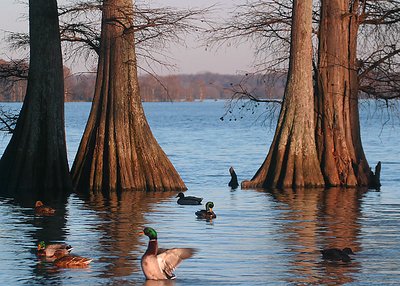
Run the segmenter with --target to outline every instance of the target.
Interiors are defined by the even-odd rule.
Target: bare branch
[[[5,132],[11,134],[14,132],[15,126],[18,119],[19,113],[18,111],[9,109],[5,109],[4,107],[0,107],[0,131]]]

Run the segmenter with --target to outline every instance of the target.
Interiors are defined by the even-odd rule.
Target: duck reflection
[[[171,286],[175,285],[175,280],[146,280],[143,286]]]
[[[30,198],[28,199],[20,198],[13,200],[7,200],[7,203],[11,206],[12,212],[15,212],[21,219],[23,223],[34,227],[35,231],[29,232],[30,237],[35,241],[39,243],[41,241],[60,241],[64,240],[66,236],[66,232],[65,228],[66,224],[66,220],[65,216],[68,197],[60,197],[55,200],[47,201],[54,211],[53,215],[44,215],[36,212],[36,200]],[[35,243],[35,248],[38,246]]]
[[[106,264],[106,268],[99,276],[103,278],[117,278],[131,275],[133,273],[142,273],[140,266],[140,259],[143,254],[141,248],[145,241],[139,242],[139,232],[143,230],[144,225],[146,224],[145,215],[151,212],[156,211],[157,203],[164,199],[176,196],[176,192],[125,192],[105,197],[101,194],[93,194],[87,198],[87,205],[96,212],[98,224],[95,229],[101,233],[99,244],[102,253],[109,253],[106,257],[100,258],[100,261]]]
[[[8,219],[7,224],[12,224],[12,226],[7,225],[3,225],[3,230],[8,230],[20,233],[21,243],[17,243],[18,247],[14,251],[14,255],[21,255],[20,251],[28,254],[25,256],[37,262],[30,267],[28,271],[32,271],[31,280],[31,284],[39,283],[44,280],[50,279],[55,283],[59,281],[58,277],[53,275],[54,269],[51,264],[43,263],[41,259],[37,256],[37,248],[40,241],[51,242],[64,242],[67,236],[66,225],[67,221],[65,217],[67,201],[67,196],[45,201],[55,209],[54,215],[48,216],[43,216],[35,212],[35,206],[36,198],[22,198],[2,200],[5,205],[9,206],[7,216]],[[15,240],[11,245],[16,245]]]
[[[325,284],[334,282],[339,284],[351,282],[353,273],[359,270],[355,259],[350,264],[344,265],[337,262],[329,262],[322,260],[320,250],[324,248],[341,248],[350,247],[356,252],[360,250],[360,245],[358,237],[360,232],[360,225],[358,221],[360,217],[360,205],[361,197],[365,190],[331,188],[329,189],[290,189],[269,191],[273,198],[285,204],[277,204],[276,207],[282,210],[282,216],[277,218],[282,222],[281,233],[288,250],[293,254],[290,260],[294,277],[297,277],[295,282],[292,277],[288,282]]]

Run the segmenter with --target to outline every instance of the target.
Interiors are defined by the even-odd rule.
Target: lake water
[[[231,190],[227,185],[230,179],[228,168],[233,165],[240,180],[251,178],[265,158],[273,135],[273,128],[256,120],[261,114],[261,105],[254,113],[239,120],[219,119],[224,113],[224,103],[220,101],[184,103],[145,103],[145,110],[153,132],[188,187],[186,194],[204,197],[204,201],[214,201],[217,218],[211,222],[196,219],[194,214],[201,206],[181,206],[176,203],[175,193],[126,193],[119,202],[116,197],[109,200],[94,196],[85,202],[75,195],[69,197],[67,204],[58,207],[56,217],[36,217],[32,209],[15,205],[6,199],[0,199],[0,285],[400,285],[400,140],[398,123],[382,125],[390,118],[385,113],[377,114],[374,104],[364,105],[361,111],[364,149],[371,166],[382,160],[381,191],[363,191],[334,189],[323,191],[319,190],[271,192],[256,190]],[[195,256],[183,262],[176,271],[177,281],[146,282],[140,268],[140,259],[147,246],[148,238],[137,234],[144,226],[150,226],[157,230],[160,247],[195,247],[198,251]],[[66,242],[74,247],[73,253],[95,259],[87,269],[57,269],[50,263],[39,262],[35,254],[36,243],[41,240]],[[66,103],[66,127],[69,162],[72,164],[85,124],[90,107],[90,103]],[[346,247],[352,247],[356,254],[350,263],[335,263],[322,260],[319,250],[326,247]],[[10,137],[5,135],[0,138],[0,153],[2,153]],[[21,106],[18,104],[2,104],[8,106]]]

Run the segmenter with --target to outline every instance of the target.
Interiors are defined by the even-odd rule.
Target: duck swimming
[[[197,251],[192,248],[180,248],[164,249],[158,248],[157,236],[157,232],[153,228],[149,227],[145,227],[141,233],[149,237],[149,241],[147,249],[141,259],[141,264],[142,270],[147,280],[156,280],[175,279],[176,277],[173,272],[182,261],[183,260],[191,257]]]
[[[178,204],[183,205],[200,205],[203,198],[196,197],[192,196],[185,196],[184,193],[181,192],[176,196],[180,198],[177,201]]]
[[[48,206],[44,205],[42,201],[36,201],[35,206],[35,213],[36,215],[49,216],[54,215],[56,210],[55,209]]]
[[[37,251],[37,255],[41,257],[52,258],[59,258],[67,255],[71,252],[73,248],[69,245],[61,243],[50,244],[46,245],[44,241],[42,241],[38,244]]]
[[[216,214],[213,211],[214,203],[210,201],[206,203],[205,208],[207,209],[203,210],[200,210],[195,212],[197,218],[202,219],[211,219],[216,218]]]
[[[64,268],[84,268],[88,267],[88,266],[93,259],[86,258],[81,256],[69,255],[65,256],[63,256],[55,260],[54,263],[57,267]]]
[[[354,253],[351,248],[346,247],[346,248],[341,249],[337,248],[332,248],[321,250],[322,258],[325,259],[329,260],[338,261],[349,262],[351,259],[349,255],[354,255]]]

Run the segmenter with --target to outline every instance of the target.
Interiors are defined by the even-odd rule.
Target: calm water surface
[[[371,117],[374,111],[369,108],[362,109],[362,124],[364,148],[371,166],[382,160],[382,191],[364,191],[332,189],[325,191],[318,190],[269,192],[261,190],[231,190],[227,185],[230,178],[228,170],[231,165],[235,167],[240,180],[251,178],[266,156],[274,129],[254,123],[258,112],[239,121],[219,120],[224,112],[224,102],[196,102],[192,103],[145,103],[145,109],[154,134],[189,188],[186,194],[204,197],[204,201],[213,200],[218,218],[210,222],[195,219],[194,213],[200,206],[181,206],[176,204],[175,193],[125,193],[120,201],[116,197],[108,200],[94,196],[87,201],[71,194],[66,204],[57,206],[57,215],[53,217],[35,217],[32,208],[24,208],[4,199],[0,199],[0,285],[311,285],[396,285],[400,284],[400,180],[399,127],[381,124],[388,118],[379,116]],[[158,231],[159,243],[162,247],[194,247],[199,250],[194,257],[183,262],[176,272],[177,280],[164,282],[145,281],[140,268],[140,258],[147,246],[147,237],[138,236],[138,230],[149,225]],[[74,247],[73,253],[95,259],[88,269],[58,269],[37,259],[35,253],[36,243],[41,240],[66,242]],[[77,149],[90,107],[90,103],[66,103],[66,128],[69,160],[71,165]],[[340,247],[350,246],[357,252],[352,263],[331,263],[321,260],[319,249],[326,247]],[[0,154],[10,140],[7,135],[0,138]]]

